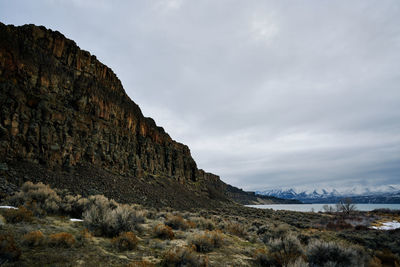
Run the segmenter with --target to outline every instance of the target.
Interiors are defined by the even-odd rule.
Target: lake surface
[[[282,204],[260,205],[246,205],[249,207],[278,210],[287,210],[292,211],[309,212],[314,211],[316,212],[320,211],[324,211],[323,208],[324,205],[328,205],[334,208],[336,207],[336,204],[328,204],[324,203],[326,204]],[[371,210],[384,208],[389,209],[393,209],[400,210],[400,204],[355,204],[356,208],[356,210],[363,211],[371,211]]]

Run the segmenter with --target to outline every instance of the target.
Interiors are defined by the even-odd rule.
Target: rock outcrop
[[[120,81],[110,68],[99,62],[94,55],[79,48],[75,42],[64,37],[61,33],[32,25],[16,26],[0,24],[0,163],[8,165],[22,161],[41,165],[52,171],[74,170],[76,167],[84,165],[108,171],[114,175],[122,175],[134,181],[148,177],[156,177],[160,180],[171,179],[181,184],[190,184],[201,196],[201,190],[213,190],[217,198],[225,198],[221,194],[226,186],[217,176],[198,169],[188,147],[171,139],[164,129],[157,126],[153,119],[144,117],[139,107],[127,96]]]
[[[195,203],[206,206],[215,201],[229,201],[227,186],[217,176],[198,169],[188,147],[173,140],[162,128],[157,126],[153,119],[144,117],[139,107],[127,96],[120,81],[112,70],[97,60],[95,56],[79,48],[74,41],[67,39],[59,32],[32,25],[16,26],[0,24],[0,165],[0,175],[7,177],[8,182],[21,183],[25,180],[44,181],[56,187],[62,187],[82,194],[101,193],[121,201],[133,201],[150,204],[154,204],[150,198],[160,198],[158,205],[189,206]]]

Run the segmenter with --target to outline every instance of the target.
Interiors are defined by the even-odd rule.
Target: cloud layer
[[[63,33],[111,67],[121,80],[128,94],[142,109],[144,114],[153,118],[175,139],[188,145],[200,168],[220,175],[224,181],[248,190],[261,190],[273,187],[305,186],[318,187],[326,185],[339,187],[359,184],[368,186],[399,183],[400,175],[400,1],[271,1],[209,0],[195,1],[173,0],[154,1],[58,0],[28,1],[16,0],[12,1],[0,1],[0,17],[2,22],[19,25],[29,23],[40,24]]]

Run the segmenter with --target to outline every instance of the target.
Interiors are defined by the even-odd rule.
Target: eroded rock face
[[[112,70],[98,61],[96,57],[78,47],[74,41],[67,39],[60,33],[32,25],[17,27],[0,24],[0,162],[22,160],[43,165],[52,170],[70,168],[85,163],[122,175],[139,178],[149,175],[163,179],[173,179],[181,183],[207,181],[220,191],[224,186],[217,176],[198,170],[187,146],[174,141],[161,127],[157,127],[153,119],[143,117],[140,109],[126,94],[119,80]]]

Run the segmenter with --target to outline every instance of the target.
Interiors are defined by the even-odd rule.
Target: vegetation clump
[[[190,220],[195,224],[197,228],[204,230],[208,230],[211,231],[215,229],[216,228],[215,224],[212,220],[203,218],[204,217],[195,217]]]
[[[192,226],[192,224],[190,223],[181,216],[177,215],[172,215],[174,216],[169,216],[166,221],[165,224],[175,230],[179,230],[178,229],[182,230],[186,230]]]
[[[208,258],[206,257],[202,257],[196,254],[193,250],[193,249],[186,247],[176,247],[166,252],[161,263],[161,266],[172,267],[181,267],[185,266],[202,267],[207,267],[208,265]]]
[[[229,222],[226,227],[227,232],[233,235],[235,235],[241,237],[245,237],[248,235],[247,230],[244,224],[243,224],[236,222]]]
[[[201,234],[197,234],[190,240],[190,244],[193,245],[198,252],[208,252],[212,251],[217,248],[220,248],[223,244],[224,239],[220,231],[206,231],[205,233]]]
[[[7,223],[12,223],[27,222],[31,222],[33,219],[33,213],[29,210],[23,206],[21,206],[17,209],[6,209],[3,213],[3,215]]]
[[[304,253],[302,246],[299,240],[292,233],[282,238],[274,239],[269,242],[269,254],[272,265],[285,266],[296,261],[297,258],[301,257]]]
[[[10,234],[0,234],[0,264],[2,259],[3,259],[7,261],[14,261],[18,260],[21,255],[21,250],[17,245],[15,242],[14,237]]]
[[[35,214],[56,213],[60,210],[61,199],[55,190],[51,189],[49,185],[46,185],[40,182],[36,184],[29,181],[23,184],[20,191],[15,194],[11,199],[10,197],[10,203],[15,206],[19,206],[24,205],[28,206]]]
[[[31,266],[38,257],[37,251],[46,251],[46,257],[41,257],[40,265],[51,266],[67,262],[65,253],[55,253],[67,247],[69,253],[79,252],[93,254],[78,261],[95,260],[107,255],[112,260],[107,264],[137,266],[208,266],[208,257],[214,266],[237,266],[284,266],[289,267],[326,266],[395,266],[399,264],[397,235],[398,231],[378,231],[370,229],[363,222],[386,216],[393,218],[398,214],[386,214],[382,211],[367,213],[353,213],[353,217],[344,216],[342,212],[315,214],[280,212],[260,213],[255,216],[251,212],[259,213],[255,210],[231,208],[225,212],[205,210],[179,213],[171,209],[153,209],[149,212],[139,205],[120,204],[101,195],[85,197],[68,195],[68,192],[54,190],[42,184],[36,185],[29,182],[15,199],[20,199],[20,209],[0,209],[0,235],[0,264],[19,259],[18,266]],[[47,206],[45,197],[56,200],[59,196],[58,211]],[[70,222],[67,214],[83,218],[83,223]],[[368,253],[368,256],[362,247],[342,245],[344,240],[362,245]],[[124,252],[124,258],[117,251],[130,251],[138,248],[140,239],[140,249],[136,252]],[[21,250],[17,245],[22,245],[24,256],[20,258]],[[50,216],[34,219],[34,215],[39,216],[52,214]],[[110,244],[116,249],[110,253]],[[300,228],[301,224],[307,225],[307,229]],[[354,222],[364,227],[353,226]],[[358,231],[350,231],[345,229],[355,229]],[[46,238],[43,232],[49,233]],[[45,244],[48,246],[36,248]]]
[[[138,228],[138,224],[144,222],[145,220],[143,213],[138,212],[128,205],[122,205],[114,204],[112,200],[107,202],[105,199],[100,201],[94,202],[91,206],[83,215],[85,225],[97,235],[101,235],[113,237],[118,235],[119,233],[133,231]]]
[[[113,245],[117,248],[122,251],[128,250],[132,250],[136,248],[138,244],[138,239],[134,233],[130,232],[122,232],[124,233],[120,233],[119,236],[113,238],[112,241]]]
[[[33,231],[26,234],[22,237],[22,243],[27,246],[31,246],[30,247],[42,245],[44,243],[45,237],[43,233],[39,230],[35,231]]]
[[[308,245],[307,250],[307,255],[308,261],[311,267],[316,266],[363,266],[364,260],[363,253],[353,248],[343,246],[333,242],[326,242],[319,240],[315,240]]]
[[[139,261],[134,261],[128,264],[126,267],[152,267],[156,266],[156,265],[152,263],[145,260],[141,260]]]
[[[154,227],[154,233],[155,237],[163,239],[168,239],[172,240],[174,238],[174,234],[171,227],[167,226],[163,224],[159,224]]]
[[[48,243],[50,246],[57,247],[61,247],[68,248],[72,247],[75,243],[76,241],[73,235],[69,233],[64,232],[60,232],[60,233],[51,234],[49,237]]]

